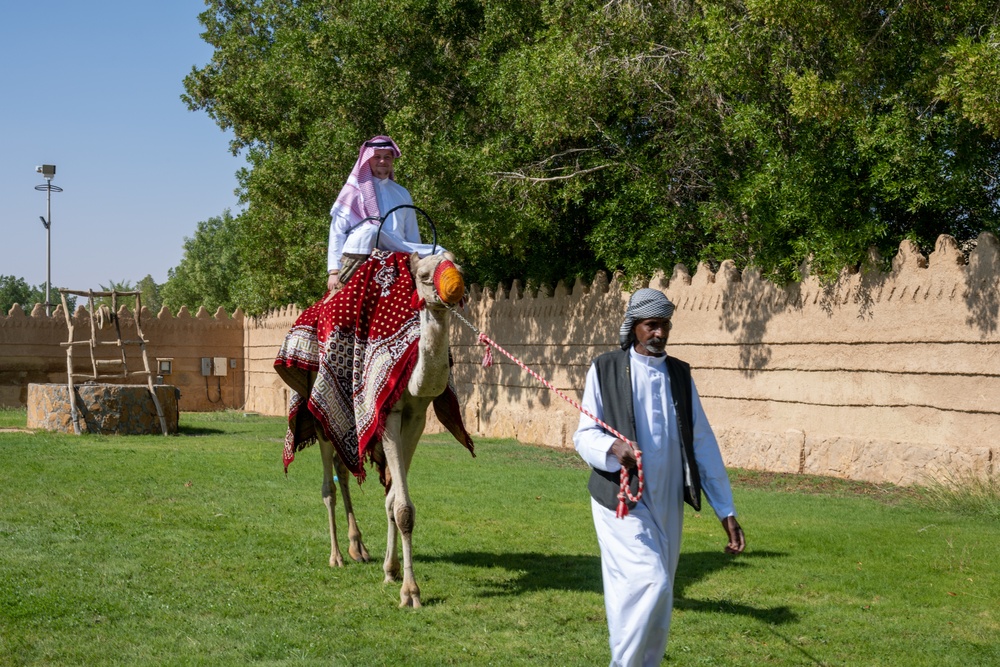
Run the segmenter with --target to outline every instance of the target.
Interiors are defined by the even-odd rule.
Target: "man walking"
[[[598,356],[588,371],[582,406],[633,442],[641,454],[645,488],[638,503],[627,502],[629,512],[622,518],[616,518],[621,468],[628,469],[633,496],[638,489],[637,460],[631,446],[583,414],[573,440],[578,453],[593,468],[588,486],[592,499],[592,512],[600,548],[612,667],[660,665],[665,650],[672,611],[674,577],[679,556],[684,501],[699,510],[703,490],[729,538],[726,553],[741,553],[746,545],[742,529],[737,521],[729,482],[717,443],[691,377],[689,365],[665,354],[674,306],[664,294],[654,289],[639,289],[630,298],[619,336],[621,349]]]

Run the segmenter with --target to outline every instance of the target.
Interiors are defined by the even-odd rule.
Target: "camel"
[[[412,553],[412,535],[415,523],[415,509],[408,490],[407,475],[418,442],[425,428],[427,407],[447,388],[449,377],[449,309],[435,289],[435,273],[441,262],[454,260],[449,253],[420,258],[414,253],[410,259],[410,267],[415,280],[418,296],[425,303],[420,312],[420,335],[417,360],[404,392],[392,407],[386,420],[380,451],[376,448],[375,457],[384,456],[387,478],[390,482],[385,501],[388,530],[386,552],[383,567],[385,583],[398,581],[400,573],[399,542],[402,542],[402,584],[400,592],[400,607],[421,607],[420,592],[414,576]],[[330,567],[339,567],[345,565],[337,540],[335,510],[334,469],[336,473],[348,523],[349,555],[353,560],[367,562],[371,560],[354,516],[349,487],[351,475],[337,454],[334,446],[319,429],[317,434],[320,445],[323,465],[322,497],[328,512],[331,541]],[[464,292],[460,274],[455,266],[458,292]],[[451,301],[456,302],[462,297],[460,293]]]

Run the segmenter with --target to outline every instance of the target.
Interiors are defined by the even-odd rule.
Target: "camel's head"
[[[465,292],[464,282],[460,268],[455,263],[455,257],[447,251],[442,254],[419,258],[416,252],[412,254],[410,260],[411,271],[414,276],[419,297],[429,305],[456,305],[463,299]]]

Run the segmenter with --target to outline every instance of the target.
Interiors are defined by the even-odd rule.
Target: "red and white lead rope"
[[[644,488],[644,477],[642,463],[641,452],[633,442],[602,420],[596,417],[574,400],[562,392],[498,344],[476,328],[473,324],[459,313],[456,309],[449,307],[452,313],[478,336],[478,341],[487,348],[481,365],[485,368],[492,366],[493,360],[490,346],[495,348],[559,396],[605,429],[627,444],[633,451],[636,461],[638,484],[637,493],[633,496],[629,488],[628,479],[628,471],[622,466],[620,476],[620,489],[618,495],[617,518],[624,518],[628,513],[627,499],[635,504],[641,499]]]

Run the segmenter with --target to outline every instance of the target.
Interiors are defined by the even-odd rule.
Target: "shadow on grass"
[[[575,555],[555,555],[536,553],[457,552],[440,556],[416,556],[416,561],[443,562],[463,566],[487,569],[502,569],[511,575],[508,580],[484,582],[482,597],[491,597],[517,595],[540,590],[570,590],[602,593],[600,560],[598,556]]]
[[[585,555],[554,555],[534,553],[457,552],[440,556],[418,556],[416,560],[427,562],[444,562],[462,566],[490,569],[501,569],[509,573],[510,577],[502,581],[491,580],[483,584],[482,597],[512,596],[540,590],[560,590],[603,593],[600,557]],[[749,552],[737,557],[718,552],[682,553],[675,579],[675,608],[692,611],[719,612],[753,617],[762,622],[775,625],[797,621],[797,616],[786,606],[760,608],[723,599],[711,600],[697,600],[685,596],[686,588],[724,568],[753,566],[748,562],[755,559],[784,557],[784,553],[764,551]]]
[[[797,617],[788,606],[761,608],[734,602],[728,599],[702,600],[690,598],[685,595],[687,589],[692,585],[716,572],[726,568],[744,568],[753,566],[746,561],[764,558],[778,558],[787,555],[781,552],[765,551],[750,551],[735,557],[721,551],[706,551],[681,554],[675,576],[674,593],[674,608],[688,611],[711,612],[719,612],[752,617],[764,623],[775,625],[784,624],[796,621]]]
[[[216,435],[230,433],[228,431],[221,429],[198,426],[189,426],[181,424],[178,427],[178,436],[191,436]]]

